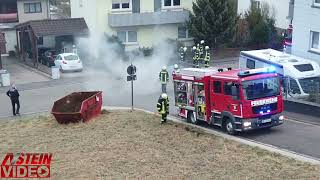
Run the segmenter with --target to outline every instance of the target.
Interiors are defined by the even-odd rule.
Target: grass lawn
[[[51,117],[42,116],[18,120],[0,121],[0,156],[1,162],[6,152],[49,152],[54,154],[51,169],[51,175],[53,179],[233,179],[320,179],[320,167],[301,162],[256,148],[250,147],[242,144],[204,133],[197,129],[191,129],[182,125],[171,123],[162,126],[158,117],[140,112],[130,113],[126,111],[111,111],[88,123],[84,123],[64,125],[59,124]]]

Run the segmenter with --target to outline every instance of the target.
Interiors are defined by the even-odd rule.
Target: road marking
[[[319,127],[320,125],[320,124],[308,122],[298,121],[300,120],[289,119],[285,118],[285,121],[288,121],[297,123],[306,125]]]

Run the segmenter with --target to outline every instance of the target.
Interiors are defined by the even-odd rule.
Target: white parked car
[[[83,66],[82,62],[77,54],[71,53],[63,53],[58,55],[57,55],[54,62],[57,67],[59,67],[62,72],[67,71],[81,71],[83,70]]]

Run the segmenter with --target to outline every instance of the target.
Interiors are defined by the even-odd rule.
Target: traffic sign
[[[127,72],[129,75],[134,75],[136,72],[136,67],[134,65],[130,65],[129,67],[128,65]]]
[[[137,76],[135,75],[129,75],[131,76],[127,76],[127,81],[132,81],[137,80]]]

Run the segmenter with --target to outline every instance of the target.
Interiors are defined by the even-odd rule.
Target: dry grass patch
[[[161,125],[158,117],[140,112],[113,111],[104,113],[101,117],[87,123],[60,125],[53,118],[44,116],[16,121],[0,121],[0,159],[8,152],[48,152],[53,153],[53,159],[51,171],[53,179],[108,179],[112,178],[121,179],[224,179],[320,179],[320,167],[301,162],[259,149],[251,147],[201,132],[200,130],[186,127],[182,125],[170,123],[165,125]]]

